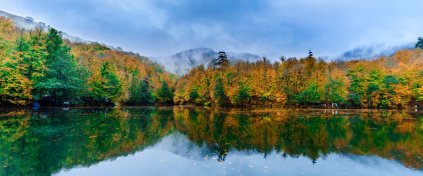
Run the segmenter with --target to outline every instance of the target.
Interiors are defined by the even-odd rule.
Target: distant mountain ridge
[[[414,44],[412,43],[408,43],[410,44],[406,44],[398,46],[388,46],[390,47],[384,46],[364,47],[357,48],[349,51],[344,52],[341,56],[340,56],[335,59],[343,60],[347,60],[345,61],[356,59],[374,59],[383,56],[390,56],[394,54],[396,52],[400,50],[407,49],[414,49]]]
[[[189,72],[189,70],[200,65],[204,65],[207,66],[212,63],[213,59],[217,58],[217,52],[219,52],[209,48],[202,47],[198,48],[194,48],[179,52],[169,56],[155,57],[149,57],[150,61],[154,61],[163,66],[165,70],[178,75],[183,75]],[[338,56],[334,57],[326,58],[328,61],[333,60],[344,60],[346,61],[356,59],[374,59],[381,56],[389,56],[393,54],[398,50],[415,48],[413,43],[403,45],[386,47],[388,46],[383,46],[361,47],[347,51]],[[31,17],[23,17],[11,14],[0,10],[0,17],[5,17],[12,20],[16,27],[26,30],[31,30],[39,28],[47,32],[51,27],[42,22],[37,22]],[[244,60],[253,62],[259,60],[261,57],[257,55],[249,53],[245,53],[227,52],[228,57],[231,61]],[[73,43],[98,43],[79,38],[68,34],[62,31],[62,37]],[[128,51],[124,51],[121,47],[116,47],[100,43],[99,44],[116,51],[124,52],[129,54],[136,55],[140,58],[145,58],[136,53]]]
[[[0,16],[3,17],[7,18],[12,20],[15,25],[16,26],[25,30],[33,30],[37,28],[39,28],[45,31],[48,31],[51,27],[42,22],[35,22],[33,18],[31,17],[23,17],[11,14],[8,13],[0,10]],[[92,43],[92,42],[85,40],[81,39],[81,38],[70,35],[66,33],[62,32],[62,37],[74,43]]]
[[[183,75],[189,72],[189,70],[200,65],[207,66],[212,63],[213,59],[217,58],[218,54],[218,51],[215,51],[209,48],[199,47],[201,48],[195,48],[179,52],[170,56],[158,57],[153,57],[153,59],[162,65],[164,65],[167,71],[180,75]],[[248,53],[243,53],[227,52],[228,58],[231,61],[243,60],[248,61],[255,61],[260,59],[260,56]]]

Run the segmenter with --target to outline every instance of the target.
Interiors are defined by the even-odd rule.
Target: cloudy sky
[[[417,37],[423,35],[423,0],[418,0],[0,0],[0,10],[22,16],[31,16],[37,21],[41,21],[72,35],[87,39],[121,47],[127,50],[135,51],[147,56],[165,56],[187,49],[199,47],[207,47],[217,50],[223,50],[237,52],[248,52],[275,58],[282,55],[289,56],[304,56],[310,48],[319,56],[336,56],[346,51],[360,47],[385,47],[402,45],[415,41]]]

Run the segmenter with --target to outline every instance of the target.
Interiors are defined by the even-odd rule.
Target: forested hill
[[[230,61],[224,52],[219,52],[214,64],[207,67],[202,65],[194,68],[187,74],[179,78],[167,72],[158,64],[137,54],[115,50],[97,43],[73,43],[62,38],[62,33],[50,27],[49,31],[38,29],[29,31],[16,28],[10,20],[0,17],[0,106],[29,106],[34,103],[43,106],[80,106],[97,106],[167,104],[190,104],[212,106],[248,106],[252,105],[265,106],[308,106],[332,108],[343,107],[382,108],[393,108],[423,106],[423,39],[419,38],[416,49],[399,51],[392,56],[369,60],[336,61],[328,62],[314,57],[312,52],[305,58],[282,58],[277,62],[271,62],[264,58],[255,62],[243,61]]]
[[[26,106],[36,102],[42,105],[55,106],[60,106],[64,104],[93,106],[102,105],[117,105],[121,104],[140,105],[158,103],[166,104],[172,102],[173,94],[172,90],[176,80],[174,76],[166,72],[157,64],[135,54],[112,50],[102,45],[94,43],[86,44],[78,43],[78,44],[63,40],[60,32],[52,28],[46,32],[41,29],[27,31],[16,28],[9,19],[0,17],[0,106]]]
[[[255,62],[245,62],[229,63],[224,53],[217,59],[215,67],[206,68],[202,66],[193,69],[185,76],[178,80],[174,100],[177,104],[189,104],[235,106],[247,106],[251,105],[268,106],[283,106],[287,105],[296,106],[300,105],[327,108],[352,107],[371,108],[394,108],[423,106],[423,39],[419,37],[419,41],[416,46],[417,50],[402,50],[389,57],[383,57],[373,60],[336,61],[330,62],[314,58],[312,51],[306,58],[283,58],[278,62],[272,63],[265,59]]]

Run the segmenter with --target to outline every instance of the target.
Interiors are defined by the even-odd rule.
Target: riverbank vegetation
[[[217,64],[209,67],[199,66],[178,80],[174,99],[176,104],[187,104],[239,106],[257,105],[262,106],[308,106],[332,108],[343,107],[382,108],[402,108],[408,106],[421,106],[423,101],[423,51],[419,48],[415,50],[402,50],[389,57],[382,57],[372,60],[332,61],[330,62],[314,57],[312,52],[305,58],[282,58],[277,62],[271,62],[265,58],[256,62],[241,61],[236,63],[221,65]],[[224,56],[218,59],[225,59]]]
[[[113,50],[96,43],[83,44],[79,43],[71,43],[63,39],[60,32],[52,28],[47,31],[40,29],[26,31],[15,28],[10,20],[0,17],[0,106],[25,106],[36,102],[42,105],[53,106],[59,106],[64,104],[93,106],[104,105],[117,105],[121,104],[138,105],[157,103],[168,103],[174,96],[169,92],[175,83],[175,76],[164,71],[158,64],[136,54]]]
[[[186,75],[178,77],[165,71],[163,67],[145,57],[129,52],[118,51],[97,43],[73,43],[63,39],[60,32],[52,28],[47,31],[40,29],[26,31],[15,28],[10,20],[0,17],[0,106],[28,106],[36,102],[44,106],[78,105],[85,106],[97,106],[167,104],[190,104],[212,106],[307,106],[333,108],[344,107],[371,108],[401,108],[409,106],[423,106],[423,41],[420,37],[415,50],[402,50],[389,57],[381,57],[373,60],[327,61],[315,57],[311,51],[306,58],[288,58],[282,57],[276,63],[264,58],[255,62],[241,61],[230,63],[224,52],[220,52],[213,64],[206,66],[202,65],[194,68]]]

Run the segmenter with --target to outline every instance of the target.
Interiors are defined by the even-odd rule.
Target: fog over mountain
[[[7,18],[12,20],[16,27],[29,31],[29,30],[33,30],[37,28],[41,29],[45,31],[48,31],[51,27],[42,22],[37,22],[31,17],[23,17],[11,14],[8,13],[0,10],[0,16]],[[73,36],[68,34],[64,32],[62,32],[62,34],[63,38],[67,39],[72,42],[75,43],[90,43],[90,41],[85,40],[78,37]]]
[[[413,49],[414,47],[414,43],[408,43],[410,44],[406,44],[398,46],[383,46],[363,47],[358,48],[348,51],[344,52],[341,56],[333,58],[330,58],[330,60],[337,60],[335,59],[344,60],[365,59],[372,59],[383,56],[389,56],[400,50],[405,49]]]
[[[188,73],[191,68],[201,65],[207,66],[212,63],[213,59],[217,58],[218,54],[218,51],[215,51],[209,48],[195,48],[179,52],[170,56],[154,57],[152,59],[165,66],[166,70],[175,74],[182,75]],[[241,53],[227,52],[228,58],[232,63],[238,60],[255,61],[261,58],[260,56],[248,53]]]
[[[217,58],[219,52],[212,49],[203,47],[199,47],[179,52],[169,56],[156,56],[150,57],[150,59],[160,64],[169,72],[179,75],[183,75],[187,73],[194,67],[201,65],[207,66],[212,63],[213,59]],[[393,54],[397,51],[403,49],[409,49],[414,47],[413,43],[396,46],[376,46],[360,47],[343,53],[342,55],[334,57],[319,56],[317,57],[322,57],[328,60],[342,60],[365,59],[373,59],[380,56],[388,56]],[[41,28],[45,31],[52,27],[42,22],[37,22],[31,17],[23,17],[5,12],[0,10],[0,16],[2,16],[11,19],[17,27],[26,30],[32,30],[37,28]],[[262,58],[261,56],[245,52],[241,53],[226,51],[227,55],[231,62],[235,62],[238,60],[255,61]],[[68,34],[66,32],[62,32],[64,38],[75,43],[92,43],[92,41],[88,41]],[[125,51],[120,47],[116,47],[105,44],[101,44],[111,49],[119,51]],[[278,60],[278,58],[268,58],[272,61]],[[304,53],[306,57],[306,50]],[[137,53],[130,52],[130,53],[137,54]],[[100,43],[102,41],[96,41]]]

